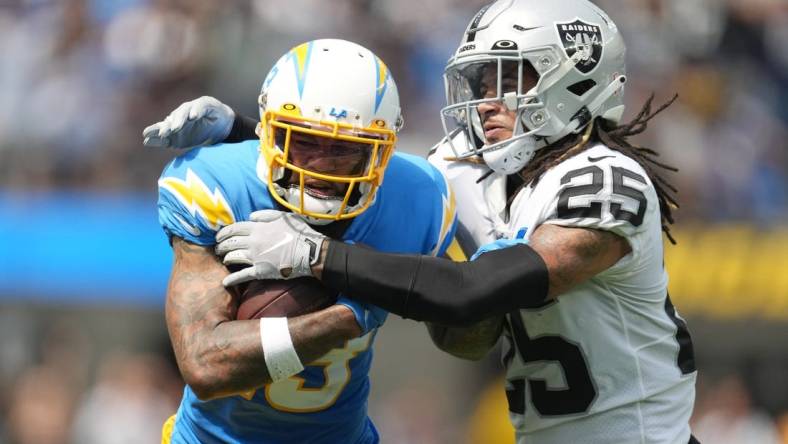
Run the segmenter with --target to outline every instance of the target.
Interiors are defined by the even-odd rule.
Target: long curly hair
[[[588,149],[592,146],[589,142],[597,141],[616,151],[620,152],[637,161],[646,172],[654,185],[660,206],[662,229],[672,244],[677,244],[670,232],[670,225],[675,222],[671,211],[679,206],[674,196],[679,191],[662,176],[665,171],[676,172],[677,168],[658,161],[659,154],[652,149],[632,144],[628,138],[643,133],[646,129],[650,120],[673,104],[678,96],[674,95],[670,100],[652,112],[652,105],[654,98],[653,93],[644,104],[639,113],[627,124],[613,125],[602,119],[596,118],[582,134],[571,135],[536,152],[534,157],[518,174],[523,181],[522,187],[537,184],[545,172],[563,161]]]

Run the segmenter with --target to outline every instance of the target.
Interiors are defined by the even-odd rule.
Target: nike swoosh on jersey
[[[588,161],[594,163],[606,158],[612,158],[616,156],[609,155],[605,155],[605,156],[596,157],[588,156]]]
[[[175,217],[179,222],[184,229],[189,233],[195,236],[200,236],[201,234],[201,230],[185,221],[183,218],[176,214],[174,214]]]

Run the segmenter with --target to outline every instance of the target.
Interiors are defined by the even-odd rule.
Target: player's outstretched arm
[[[458,358],[476,361],[484,357],[496,343],[502,332],[504,323],[504,318],[500,316],[490,318],[468,327],[448,327],[432,323],[426,323],[429,332],[433,342],[438,348]]]
[[[503,315],[517,309],[541,307],[547,302],[613,265],[632,250],[624,238],[611,232],[582,228],[570,228],[547,224],[537,227],[527,244],[518,244],[500,249],[491,249],[473,261],[459,263],[444,259],[427,256],[383,253],[330,240],[315,231],[295,215],[274,210],[262,210],[251,215],[252,221],[237,223],[224,228],[217,234],[217,250],[227,264],[240,264],[248,267],[225,277],[224,284],[228,286],[255,279],[278,279],[312,275],[320,279],[329,287],[350,297],[408,318],[450,326],[466,327],[490,317]]]
[[[516,309],[539,307],[610,267],[632,250],[625,239],[611,232],[584,228],[571,228],[545,224],[538,227],[530,238],[529,243],[488,252],[473,261],[460,263],[422,256],[384,254],[330,241],[323,244],[324,252],[313,269],[326,285],[347,295],[378,306],[405,317],[452,326],[466,326],[492,316],[502,315]]]
[[[173,236],[173,247],[175,259],[167,293],[166,322],[181,374],[200,399],[206,400],[235,394],[257,388],[271,381],[261,342],[260,320],[236,320],[237,300],[221,283],[228,272],[215,255],[212,248],[192,244]],[[288,326],[294,348],[301,362],[305,364],[313,361],[332,349],[343,345],[344,341],[358,336],[360,331],[352,311],[346,307],[337,305],[318,312],[288,319]]]
[[[231,108],[217,99],[209,96],[204,96],[197,99],[182,103],[163,120],[147,127],[143,131],[143,144],[148,147],[161,148],[177,148],[181,149],[199,146],[208,146],[220,143],[230,143],[256,139],[255,129],[258,120],[238,114]]]

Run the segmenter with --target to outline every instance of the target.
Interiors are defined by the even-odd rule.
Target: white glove
[[[167,148],[189,148],[197,146],[215,144],[225,139],[230,134],[235,116],[234,110],[213,97],[204,96],[197,99],[181,104],[162,121],[146,127],[143,131],[143,144],[148,147]]]
[[[223,228],[216,235],[216,254],[223,257],[224,265],[238,264],[250,266],[226,276],[222,283],[226,288],[248,281],[263,279],[287,279],[305,276],[312,276],[311,265],[317,262],[325,236],[315,231],[300,217],[294,214],[275,210],[262,210],[250,214],[250,221],[239,222]]]

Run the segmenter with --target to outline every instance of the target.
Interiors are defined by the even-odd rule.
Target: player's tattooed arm
[[[435,345],[440,349],[456,357],[469,360],[478,360],[484,357],[497,342],[503,330],[504,318],[500,316],[487,319],[468,327],[448,327],[431,323],[426,323],[430,335]]]
[[[265,363],[260,337],[259,320],[235,320],[237,309],[237,298],[222,286],[222,279],[229,273],[214,253],[213,248],[195,245],[178,238],[172,238],[175,260],[167,292],[166,315],[167,326],[180,371],[184,379],[201,399],[211,399],[235,394],[260,387],[271,380]],[[288,324],[295,350],[304,364],[314,361],[332,349],[343,345],[344,341],[358,336],[359,329],[352,312],[344,306],[333,306],[321,311],[289,319]]]
[[[631,251],[631,246],[624,238],[609,231],[581,228],[572,228],[549,224],[543,224],[536,229],[529,240],[529,244],[543,259],[548,269],[549,281],[548,297],[553,299],[612,266]]]

